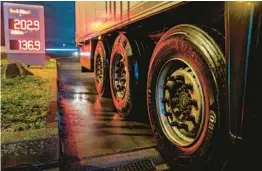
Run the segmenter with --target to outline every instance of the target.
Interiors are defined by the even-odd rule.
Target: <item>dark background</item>
[[[44,6],[45,26],[45,28],[46,48],[71,48],[75,47],[75,2],[73,1],[8,1],[8,3],[28,4],[35,5],[40,5]],[[3,10],[3,2],[5,2],[6,1],[1,1],[1,46],[5,45],[4,33]],[[65,44],[65,47],[63,47],[63,44]]]

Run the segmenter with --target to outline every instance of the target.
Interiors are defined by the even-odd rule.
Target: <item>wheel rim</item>
[[[204,100],[202,88],[199,80],[195,72],[189,64],[182,60],[178,59],[172,59],[164,64],[158,76],[156,86],[156,103],[158,114],[161,124],[162,128],[169,139],[179,146],[186,147],[193,145],[198,139],[201,133],[204,122]]]
[[[113,87],[115,96],[119,99],[123,99],[125,97],[127,82],[127,76],[126,71],[127,71],[124,59],[122,55],[120,54],[116,54],[116,56],[114,58],[112,71],[113,75]]]
[[[96,73],[95,71],[96,77],[96,81],[100,84],[102,85],[104,80],[104,66],[103,68],[104,64],[103,59],[101,55],[99,54],[97,54],[95,63],[96,65],[96,69],[95,67],[96,71],[95,69]]]

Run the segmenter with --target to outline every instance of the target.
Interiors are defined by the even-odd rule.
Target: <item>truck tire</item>
[[[152,129],[158,142],[158,148],[163,156],[174,170],[215,170],[222,166],[224,159],[227,145],[226,132],[225,97],[225,88],[226,68],[224,56],[217,44],[209,35],[199,28],[191,25],[180,25],[172,28],[164,34],[156,46],[150,62],[147,80],[147,107]]]
[[[98,41],[95,51],[94,56],[94,66],[95,82],[97,93],[101,96],[107,96],[110,94],[109,77],[109,64],[107,56],[109,53],[105,48],[103,43],[102,41]]]
[[[128,115],[131,113],[137,113],[136,110],[140,110],[139,115],[143,109],[143,108],[140,108],[144,106],[144,110],[146,114],[146,110],[146,92],[145,93],[146,86],[146,79],[147,75],[146,72],[148,68],[149,60],[150,56],[152,52],[152,43],[148,38],[140,39],[136,39],[135,36],[125,35],[121,32],[115,40],[112,50],[110,61],[110,87],[112,99],[117,111],[124,117],[131,119],[135,118],[137,119],[141,116],[142,119],[143,117],[141,114],[140,116]]]

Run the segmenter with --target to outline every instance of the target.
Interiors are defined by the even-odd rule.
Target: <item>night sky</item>
[[[71,46],[69,47],[75,46],[74,40],[75,42],[75,2],[73,1],[8,1],[9,3],[30,4],[36,5],[40,5],[44,6],[45,24],[46,47],[46,48],[57,47],[62,47],[62,44],[65,43],[67,47]],[[2,22],[2,16],[1,19],[1,40],[3,40],[3,30],[4,28]],[[4,2],[1,2],[1,14],[3,14],[2,11],[2,3]],[[3,41],[1,41],[1,45],[3,45]]]

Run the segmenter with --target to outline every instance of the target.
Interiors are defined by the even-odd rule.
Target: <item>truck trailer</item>
[[[76,39],[77,45],[80,49],[80,60],[82,72],[94,72],[97,93],[101,96],[110,96],[119,114],[128,119],[139,117],[139,115],[147,114],[155,137],[158,143],[158,149],[171,168],[175,170],[222,170],[233,152],[244,156],[248,153],[253,154],[251,149],[237,150],[245,146],[255,146],[256,139],[250,137],[258,129],[259,100],[261,93],[255,90],[260,89],[257,84],[261,77],[257,75],[261,58],[261,17],[262,13],[261,2],[192,2],[170,1],[113,1],[85,2],[77,1],[75,5],[76,19]]]

